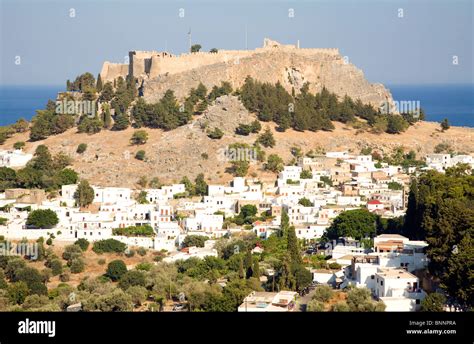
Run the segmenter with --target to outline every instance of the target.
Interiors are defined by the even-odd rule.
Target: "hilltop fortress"
[[[298,92],[305,82],[309,82],[311,92],[319,92],[323,86],[340,96],[347,95],[378,107],[384,102],[393,102],[390,92],[381,84],[370,84],[365,78],[362,71],[346,61],[340,54],[338,49],[302,48],[298,45],[284,45],[266,38],[262,47],[254,50],[220,50],[216,52],[207,52],[187,53],[176,56],[166,52],[148,51],[129,51],[129,64],[120,64],[105,62],[100,73],[103,82],[112,81],[120,76],[124,78],[130,75],[137,79],[139,87],[146,101],[158,101],[167,89],[172,89],[179,98],[186,96],[190,88],[195,87],[201,82],[209,89],[223,81],[229,81],[235,89],[240,87],[248,75],[262,82],[276,83],[278,81],[288,90]]]

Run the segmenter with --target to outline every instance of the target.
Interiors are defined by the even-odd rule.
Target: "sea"
[[[400,102],[405,101],[417,101],[426,113],[426,120],[430,121],[439,122],[445,118],[448,118],[450,125],[457,126],[474,127],[474,84],[451,84],[447,85],[385,85],[391,92],[394,99]],[[57,93],[65,90],[64,86],[57,85],[39,86],[0,86],[0,126],[11,124],[22,117],[29,120],[33,117],[38,109],[44,109],[49,99],[55,100]]]

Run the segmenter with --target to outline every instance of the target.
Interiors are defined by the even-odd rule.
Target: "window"
[[[416,299],[416,304],[419,305],[420,303],[420,299]]]
[[[381,286],[383,286],[383,280],[380,281]]]
[[[374,275],[371,275],[371,276],[372,281],[375,277]]]

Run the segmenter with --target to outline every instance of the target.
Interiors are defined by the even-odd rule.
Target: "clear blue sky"
[[[195,0],[189,1],[61,0],[0,0],[1,39],[0,44],[0,85],[44,84],[59,85],[85,71],[98,74],[104,61],[122,62],[129,50],[167,50],[175,54],[184,52],[187,48],[187,31],[192,28],[193,43],[200,43],[205,51],[212,48],[245,49],[245,32],[247,26],[248,48],[260,47],[265,36],[285,43],[295,43],[299,38],[301,47],[336,47],[363,71],[370,81],[392,84],[459,83],[472,83],[474,79],[473,64],[473,0],[404,0],[288,1],[234,1],[230,0],[210,1]],[[452,65],[453,54],[458,56],[459,65]],[[21,56],[21,65],[15,65],[15,56]],[[76,11],[75,19],[69,16],[71,7]],[[399,8],[403,9],[404,18],[397,17]],[[179,17],[179,8],[184,8],[184,18]],[[294,9],[294,19],[288,16],[290,8]]]

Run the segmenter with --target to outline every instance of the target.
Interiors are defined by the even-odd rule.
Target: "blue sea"
[[[434,121],[438,122],[447,117],[451,125],[474,127],[474,84],[464,84],[462,85],[385,85],[391,92],[394,99],[401,101],[419,101],[427,116],[427,121]],[[39,109],[43,109],[49,99],[56,99],[57,92],[64,91],[65,86],[0,86],[0,125],[6,125],[14,123],[18,119],[23,117],[29,120],[35,115],[35,111]]]

